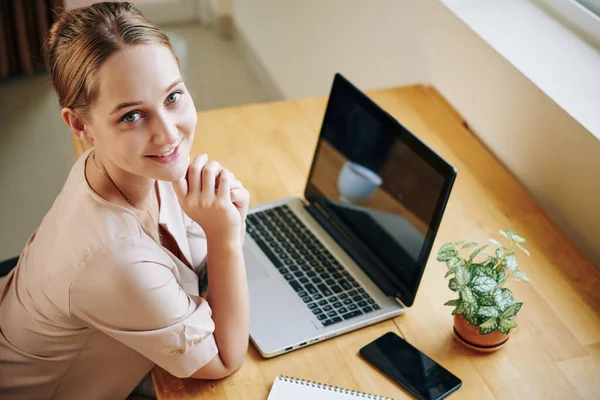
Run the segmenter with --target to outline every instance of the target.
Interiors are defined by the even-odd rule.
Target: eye
[[[182,93],[178,91],[170,94],[167,98],[166,102],[167,104],[171,104],[175,103],[181,98],[182,94]]]
[[[141,113],[137,111],[133,111],[126,114],[122,117],[120,121],[122,122],[129,123],[133,123],[140,119],[141,117]]]

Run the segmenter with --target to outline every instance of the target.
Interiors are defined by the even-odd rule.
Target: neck
[[[135,175],[119,167],[113,163],[106,157],[102,157],[101,153],[95,151],[91,156],[91,168],[96,172],[90,175],[98,177],[89,181],[92,186],[92,180],[97,184],[91,187],[100,195],[110,201],[129,201],[142,208],[153,198],[152,193],[156,180],[151,178]]]

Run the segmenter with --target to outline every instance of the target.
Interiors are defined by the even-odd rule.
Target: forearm
[[[212,309],[212,317],[215,324],[214,336],[218,346],[220,358],[228,370],[237,369],[242,363],[246,355],[249,335],[249,305],[246,273],[241,244],[239,242],[227,244],[208,240],[208,265],[209,287],[207,299]]]

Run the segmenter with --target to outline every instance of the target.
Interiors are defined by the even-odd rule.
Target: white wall
[[[340,72],[362,88],[373,88],[422,82],[426,80],[418,34],[422,30],[415,11],[405,6],[406,1],[390,0],[379,0],[366,2],[362,0],[234,0],[234,17],[240,32],[286,98],[294,98],[327,94],[335,72]]]
[[[328,92],[334,72],[340,71],[361,88],[368,89],[415,83],[429,83],[436,87],[465,119],[471,128],[528,189],[535,199],[596,264],[600,266],[600,211],[600,142],[551,100],[437,0],[378,0],[366,2],[358,0],[285,0],[234,0],[234,11],[237,27],[286,98],[322,95]]]

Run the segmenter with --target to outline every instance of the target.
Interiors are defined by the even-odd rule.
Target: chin
[[[156,179],[163,181],[171,182],[175,181],[186,175],[187,169],[187,165],[180,163],[175,163],[172,165],[166,165],[158,169],[154,177]]]

